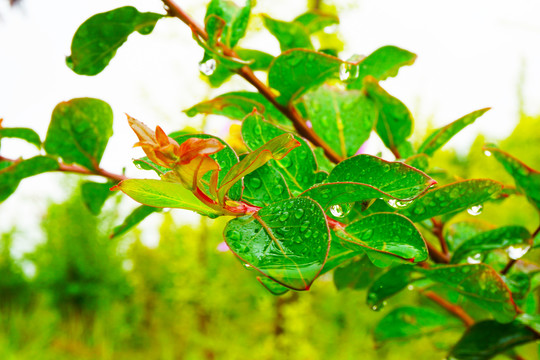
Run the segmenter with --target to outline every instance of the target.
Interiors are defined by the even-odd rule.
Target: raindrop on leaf
[[[467,209],[467,211],[470,215],[475,216],[476,216],[481,214],[483,209],[483,205],[482,204],[478,204],[478,205],[471,206],[471,207]]]
[[[213,74],[216,68],[216,62],[214,59],[210,59],[205,62],[203,62],[199,63],[199,71],[206,75],[209,76]]]
[[[513,260],[517,260],[524,256],[529,250],[530,249],[530,245],[524,244],[520,244],[522,245],[512,245],[505,249],[509,257]]]
[[[489,151],[487,149],[486,151],[485,149],[484,154],[489,157],[490,156],[493,154]]]
[[[481,263],[481,255],[482,254],[478,253],[471,256],[467,257],[467,263],[472,264],[477,264]]]
[[[330,207],[330,211],[333,216],[340,218],[344,217],[349,214],[352,208],[352,205],[348,203],[343,203],[345,204],[340,204],[334,205]]]
[[[284,221],[286,221],[289,217],[289,213],[285,211],[286,212],[284,212],[279,216],[279,220],[283,222]]]
[[[302,218],[304,214],[304,210],[302,209],[297,209],[299,210],[295,211],[294,215],[296,219],[300,219]]]
[[[359,73],[359,70],[357,65],[356,65],[345,63],[340,64],[339,73],[340,80],[344,81],[345,82],[349,82],[354,80],[358,77]]]
[[[258,178],[253,178],[249,180],[249,185],[253,187],[254,188],[259,188],[261,185],[261,180]]]

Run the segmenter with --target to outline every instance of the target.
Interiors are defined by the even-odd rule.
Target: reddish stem
[[[433,226],[432,233],[438,238],[441,248],[442,252],[447,256],[448,256],[449,252],[448,246],[443,234],[443,228],[444,224],[440,221],[434,218],[431,219]]]
[[[449,302],[432,291],[427,291],[422,294],[442,307],[450,313],[459,318],[463,322],[466,327],[470,327],[475,323],[474,319],[467,314],[460,306],[453,304]]]

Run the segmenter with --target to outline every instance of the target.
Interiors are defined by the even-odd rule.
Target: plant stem
[[[339,163],[343,159],[318,136],[306,123],[294,109],[278,103],[275,95],[270,88],[259,80],[247,65],[235,71],[243,78],[252,85],[283,114],[290,119],[299,135],[305,138],[318,147],[322,148],[329,159],[335,163]],[[181,8],[172,0],[162,0],[170,16],[176,17],[187,25],[199,36],[204,40],[208,40],[208,35],[204,29],[199,25]],[[222,48],[224,54],[228,56],[238,57],[234,51],[221,43],[217,44]]]
[[[466,327],[470,327],[475,323],[474,319],[469,316],[460,306],[453,304],[449,302],[432,291],[427,291],[422,294],[442,307],[450,313],[459,318],[463,322]]]
[[[432,233],[438,238],[443,254],[444,254],[448,256],[449,252],[448,246],[446,241],[443,235],[443,228],[444,224],[440,221],[434,218],[431,219],[433,226]]]
[[[434,247],[431,243],[427,242],[426,243],[430,258],[436,263],[440,263],[447,264],[449,263],[449,259],[448,255],[442,253]]]

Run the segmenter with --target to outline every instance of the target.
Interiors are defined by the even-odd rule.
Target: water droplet
[[[284,190],[284,187],[281,185],[279,184],[274,187],[273,188],[272,190],[273,194],[277,196],[278,195],[282,194]]]
[[[487,149],[486,151],[485,149],[484,154],[489,157],[490,156],[493,154],[489,151]]]
[[[349,82],[354,80],[358,77],[359,73],[359,69],[357,65],[355,65],[347,63],[342,63],[340,66],[339,70],[339,74],[340,80],[344,81],[345,82]]]
[[[412,291],[414,290],[414,286],[411,284],[410,283],[407,287],[407,290]]]
[[[311,230],[307,230],[304,234],[305,239],[306,238],[310,238],[312,234],[312,231]]]
[[[210,59],[205,62],[203,62],[199,63],[199,71],[206,75],[209,76],[213,74],[216,68],[216,62],[214,59]]]
[[[258,188],[260,187],[262,183],[260,179],[255,177],[249,180],[249,185],[254,188]]]
[[[307,230],[310,224],[309,221],[305,221],[305,223],[304,221],[300,227],[300,231],[302,231],[303,232]]]
[[[477,205],[475,205],[468,209],[467,210],[468,213],[473,216],[476,216],[482,213],[483,207],[482,203]]]
[[[455,188],[451,190],[449,194],[450,198],[455,199],[457,199],[460,195],[459,189]]]
[[[286,221],[289,217],[289,213],[285,211],[286,212],[284,212],[279,216],[279,220],[283,222],[284,221]]]
[[[401,201],[394,199],[390,199],[389,201],[388,199],[388,204],[392,207],[397,209],[402,208],[408,206],[409,202],[410,201]]]
[[[419,215],[423,213],[424,211],[424,207],[420,204],[416,206],[413,211],[414,214]]]
[[[253,268],[250,264],[244,263],[244,267],[249,270],[252,270]]]
[[[331,25],[330,25],[323,28],[323,32],[327,34],[332,34],[337,32],[338,28],[339,27],[335,24]]]
[[[349,214],[352,208],[352,205],[348,203],[343,203],[345,204],[339,204],[333,205],[330,207],[330,211],[333,216],[341,218],[344,217]]]
[[[505,250],[510,258],[514,260],[517,260],[524,256],[529,250],[530,249],[530,245],[526,244],[519,244],[515,245],[512,245],[505,249]]]
[[[482,254],[478,253],[471,256],[467,257],[467,263],[472,264],[477,264],[481,263],[481,255]]]
[[[294,215],[296,219],[300,219],[302,218],[304,214],[304,210],[302,209],[298,209],[294,214]]]
[[[226,237],[231,241],[240,241],[242,238],[242,236],[240,232],[236,230],[231,230],[227,232]]]
[[[280,159],[280,164],[284,167],[288,168],[289,167],[292,165],[291,159],[288,157],[286,157],[281,160]]]
[[[364,239],[365,241],[370,239],[371,238],[373,234],[373,230],[371,229],[369,229],[364,232],[363,233],[361,237],[363,241]]]

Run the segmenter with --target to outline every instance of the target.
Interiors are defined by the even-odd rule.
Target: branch
[[[449,263],[449,258],[447,254],[442,253],[438,250],[430,243],[426,241],[426,243],[430,258],[436,263],[440,263],[447,264]]]
[[[447,255],[448,257],[449,251],[448,246],[446,241],[443,235],[443,227],[444,225],[442,221],[438,221],[437,219],[433,218],[431,220],[433,224],[433,226],[432,233],[438,238],[443,254]]]
[[[453,304],[449,302],[432,291],[425,291],[427,292],[422,292],[422,294],[445,309],[447,311],[453,315],[457,317],[463,322],[466,327],[470,327],[475,323],[474,319],[467,314],[460,306]]]
[[[235,71],[243,78],[252,85],[283,114],[290,119],[299,135],[307,139],[314,145],[323,149],[327,157],[334,163],[338,163],[343,159],[318,136],[306,123],[296,111],[292,108],[287,107],[277,102],[276,97],[269,87],[259,80],[247,65]],[[176,17],[187,25],[199,36],[204,40],[208,40],[208,35],[204,29],[199,25],[181,8],[172,0],[162,0],[170,16]],[[233,57],[238,57],[234,51],[221,43],[218,44],[225,55]]]

